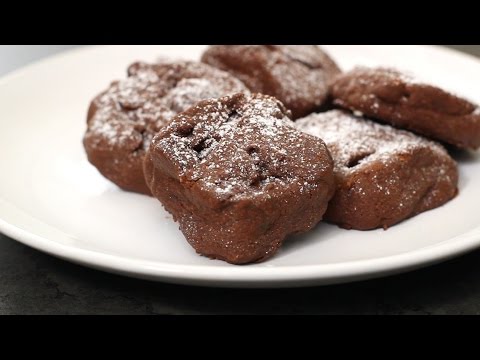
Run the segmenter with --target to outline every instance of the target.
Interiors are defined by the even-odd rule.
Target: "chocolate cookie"
[[[204,54],[202,58],[203,62],[229,72],[244,82],[251,91],[271,95],[283,102],[287,108],[292,111],[294,119],[305,116],[322,107],[327,100],[329,91],[328,84],[332,77],[340,73],[340,69],[330,57],[317,46],[309,45],[305,46],[297,45],[252,45],[244,46],[240,45],[230,46],[211,46]]]
[[[264,261],[274,254],[288,235],[305,232],[313,227],[321,220],[334,189],[333,163],[325,144],[319,139],[296,130],[289,118],[289,113],[279,101],[269,96],[237,94],[229,97],[204,101],[174,118],[169,126],[162,130],[153,140],[145,160],[145,175],[151,191],[180,224],[180,228],[188,241],[199,254],[235,264],[241,264]]]
[[[88,129],[84,138],[84,145],[90,162],[107,178],[125,190],[147,194],[151,194],[145,183],[143,172],[143,161],[145,153],[154,135],[167,124],[173,116],[202,100],[244,91],[248,91],[242,83],[227,73],[200,63],[184,62],[151,65],[143,63],[133,64],[128,70],[128,78],[111,84],[110,88],[92,101],[88,114]]]
[[[382,68],[357,68],[338,77],[331,88],[335,104],[341,107],[362,113],[368,116],[398,127],[410,130],[434,139],[463,148],[475,149],[480,147],[480,108],[470,102],[431,85],[424,84],[413,78],[395,70]]]
[[[364,119],[356,117],[346,112],[335,110],[321,114],[314,114],[296,122],[296,126],[307,133],[320,137],[325,141],[334,159],[337,190],[329,205],[325,219],[348,229],[368,230],[381,227],[387,228],[403,220],[423,212],[440,206],[457,195],[458,174],[456,164],[442,146],[406,131],[399,130]]]

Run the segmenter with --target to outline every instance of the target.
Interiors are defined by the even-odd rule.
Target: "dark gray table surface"
[[[209,289],[155,283],[120,277],[77,266],[44,254],[22,245],[0,234],[0,314],[480,314],[480,251],[425,269],[406,274],[382,279],[344,285],[298,289],[261,290]],[[53,46],[0,46],[0,75],[37,59],[71,47],[72,45]],[[480,56],[480,45],[450,45],[460,50]]]

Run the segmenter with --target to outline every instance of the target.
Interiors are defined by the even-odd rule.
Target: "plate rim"
[[[170,264],[120,256],[63,244],[23,229],[0,218],[0,233],[27,246],[51,255],[76,263],[101,270],[138,278],[182,284],[221,287],[263,288],[270,287],[274,288],[334,284],[384,276],[431,265],[480,248],[480,225],[470,231],[436,244],[399,254],[371,259],[326,264],[306,265],[280,265],[269,267],[230,266],[219,268],[201,265]],[[68,50],[39,60],[8,73],[0,78],[0,87],[29,71],[50,61],[73,55],[78,52],[90,51],[102,46],[96,45]],[[480,66],[480,59],[456,50],[433,45],[419,45],[419,47],[433,48],[475,62]]]
[[[230,266],[219,268],[206,267],[202,265],[195,265],[169,264],[125,257],[66,245],[29,232],[0,219],[0,232],[25,245],[45,253],[79,264],[109,272],[149,280],[162,281],[179,284],[224,287],[254,288],[263,287],[275,288],[335,284],[387,276],[431,265],[460,255],[476,249],[480,247],[480,226],[470,231],[434,245],[427,246],[416,250],[395,255],[365,260],[343,262],[336,264],[329,264],[261,267],[261,275],[258,267],[240,266]]]

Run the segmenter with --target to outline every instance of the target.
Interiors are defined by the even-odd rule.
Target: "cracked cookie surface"
[[[266,260],[274,254],[288,235],[305,232],[311,229],[321,220],[334,189],[333,164],[325,144],[319,139],[296,130],[287,110],[279,101],[270,96],[237,94],[233,96],[204,101],[189,110],[174,117],[170,125],[161,131],[154,139],[145,160],[145,173],[147,182],[152,192],[180,224],[180,228],[188,241],[198,253],[211,258],[224,260],[234,264],[242,264]]]
[[[113,82],[107,90],[94,99],[88,112],[88,128],[84,138],[84,145],[90,162],[108,179],[124,190],[147,194],[151,193],[144,182],[143,163],[145,153],[154,135],[167,124],[174,115],[187,109],[199,101],[210,98],[215,98],[248,90],[241,82],[227,73],[201,63],[186,62],[152,64],[136,63],[128,68],[128,77],[124,80]]]
[[[294,119],[304,116],[322,107],[327,102],[329,91],[329,83],[333,77],[341,72],[339,68],[331,58],[317,46],[311,45],[216,45],[209,48],[202,57],[202,61],[218,68],[229,72],[244,82],[247,87],[253,92],[261,93],[273,96],[282,101],[285,106],[292,111]]]
[[[340,110],[335,110],[320,114],[314,114],[295,122],[297,128],[309,134],[322,138],[328,146],[334,161],[337,187],[336,193],[330,203],[324,219],[347,229],[368,230],[382,227],[387,228],[401,221],[423,212],[440,206],[455,197],[457,193],[458,173],[456,164],[441,145],[406,131],[399,130],[361,118]]]
[[[411,76],[393,69],[383,68],[371,68],[359,67],[336,78],[332,86],[332,95],[335,105],[354,111],[360,112],[367,116],[403,129],[407,129],[428,137],[437,140],[465,149],[476,149],[480,147],[480,108],[471,102],[434,86],[423,83]]]

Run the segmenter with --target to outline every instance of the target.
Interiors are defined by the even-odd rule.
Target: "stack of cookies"
[[[464,150],[480,148],[480,110],[478,106],[436,87],[425,84],[395,70],[384,68],[358,68],[345,74],[326,53],[316,46],[210,46],[198,62],[166,62],[155,64],[136,63],[129,68],[127,78],[116,82],[92,101],[88,114],[88,127],[84,142],[89,160],[107,178],[123,189],[156,197],[173,216],[187,240],[199,254],[234,264],[261,262],[273,256],[288,236],[311,231],[322,219],[346,229],[365,230],[387,228],[422,212],[441,206],[457,196],[458,167],[443,145]]]

